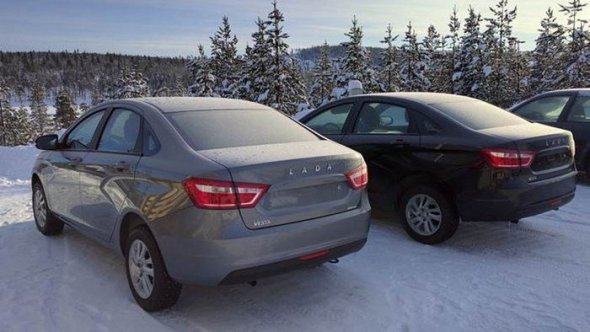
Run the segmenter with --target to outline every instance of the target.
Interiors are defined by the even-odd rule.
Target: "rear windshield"
[[[464,102],[457,102],[434,104],[432,106],[438,109],[451,118],[472,129],[477,130],[523,124],[529,123],[528,121],[507,111],[482,101],[466,101]]]
[[[189,111],[168,113],[167,116],[187,142],[196,150],[201,150],[258,145],[311,141],[321,140],[302,126],[277,111],[267,110],[208,110],[206,111]]]

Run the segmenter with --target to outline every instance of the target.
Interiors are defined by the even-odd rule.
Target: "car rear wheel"
[[[422,243],[429,244],[434,244],[442,242],[451,237],[455,232],[458,226],[459,220],[447,198],[439,191],[431,187],[423,185],[419,185],[406,191],[402,197],[401,202],[400,211],[402,223],[405,230],[412,238]]]
[[[37,229],[43,234],[47,236],[55,235],[61,233],[64,227],[64,223],[52,214],[48,207],[46,197],[41,183],[35,181],[33,188],[32,201],[33,213]]]
[[[138,227],[131,232],[127,239],[126,252],[126,269],[129,286],[136,301],[143,309],[149,312],[161,310],[170,307],[176,303],[181,293],[181,285],[168,276],[163,259],[155,241],[148,229],[144,227]]]

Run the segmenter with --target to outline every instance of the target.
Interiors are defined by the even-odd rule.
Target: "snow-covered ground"
[[[579,185],[575,200],[560,210],[524,220],[518,225],[503,223],[463,223],[453,238],[440,246],[426,246],[410,240],[397,223],[374,219],[368,243],[362,251],[342,259],[339,263],[260,280],[258,286],[238,285],[209,288],[186,286],[178,304],[170,310],[155,314],[146,314],[136,305],[128,289],[122,258],[66,227],[64,235],[48,238],[37,232],[32,221],[28,175],[35,151],[32,147],[0,149],[0,331],[159,331],[163,330],[272,331],[587,331],[590,323],[590,186]]]

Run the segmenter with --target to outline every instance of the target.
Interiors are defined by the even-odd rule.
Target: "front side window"
[[[306,125],[321,134],[326,135],[335,135],[342,134],[343,129],[347,118],[354,104],[350,103],[336,106],[328,109],[320,113],[312,118],[306,122]]]
[[[354,133],[359,134],[405,134],[410,132],[410,119],[408,110],[406,108],[396,105],[384,103],[365,103],[361,110],[354,129]]]
[[[590,122],[590,96],[579,96],[576,100],[572,107],[572,108],[568,117],[568,121],[573,122]]]
[[[106,152],[129,153],[136,153],[138,150],[138,140],[140,131],[141,117],[136,113],[128,110],[120,109],[115,109],[111,115],[106,125],[100,140],[97,150]]]
[[[550,97],[546,97],[535,100],[521,107],[514,112],[516,114],[529,120],[543,122],[556,122],[571,97],[567,96],[552,96]]]
[[[68,149],[77,150],[86,150],[90,149],[90,145],[94,136],[96,130],[104,114],[104,111],[100,111],[91,115],[78,124],[68,135],[66,139],[66,145]]]

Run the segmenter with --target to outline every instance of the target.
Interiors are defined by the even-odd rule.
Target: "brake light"
[[[347,179],[349,184],[351,188],[356,189],[360,189],[365,188],[368,182],[368,174],[367,167],[364,161],[361,165],[350,172],[346,174]]]
[[[486,149],[482,151],[483,155],[487,158],[492,167],[499,168],[511,168],[528,167],[531,165],[535,155],[535,153],[531,151],[519,151],[515,150],[495,149]]]
[[[184,187],[195,206],[205,209],[225,209],[248,208],[255,207],[270,186],[264,184],[242,183],[236,183],[229,181],[224,181],[194,178],[190,178],[183,182]]]

